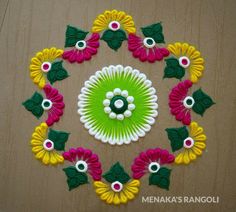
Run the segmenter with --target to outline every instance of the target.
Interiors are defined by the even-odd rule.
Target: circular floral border
[[[35,92],[32,97],[23,102],[24,107],[39,119],[45,111],[48,115],[46,121],[37,126],[32,134],[31,145],[35,158],[39,160],[46,165],[54,165],[69,161],[72,165],[63,169],[66,174],[69,191],[89,182],[88,174],[91,176],[96,194],[104,201],[109,204],[119,205],[134,199],[138,192],[141,183],[140,178],[149,173],[149,185],[154,185],[169,190],[171,170],[165,166],[173,163],[178,164],[189,164],[198,158],[206,147],[206,136],[202,127],[191,119],[190,110],[202,116],[208,108],[215,104],[211,97],[206,94],[201,88],[190,94],[190,89],[202,76],[204,68],[204,60],[198,50],[190,44],[177,42],[173,44],[169,44],[166,48],[162,46],[165,42],[161,23],[156,23],[141,28],[144,38],[136,34],[136,29],[132,17],[123,11],[111,10],[99,15],[94,22],[91,33],[69,25],[67,26],[65,43],[65,47],[70,49],[63,50],[53,47],[44,49],[36,54],[31,60],[29,69],[32,80],[44,93]],[[105,41],[110,48],[117,51],[121,47],[123,40],[128,40],[128,50],[132,52],[133,56],[143,62],[147,61],[151,63],[165,59],[166,65],[164,72],[164,78],[172,78],[183,79],[186,70],[190,73],[190,79],[179,83],[172,89],[169,95],[169,105],[171,114],[175,116],[176,120],[182,122],[184,126],[177,128],[167,128],[166,132],[173,152],[180,151],[176,157],[166,150],[158,148],[150,149],[140,153],[134,160],[131,167],[132,173],[132,179],[119,162],[115,163],[107,172],[103,173],[99,157],[90,150],[81,147],[68,149],[70,150],[65,152],[65,145],[71,133],[52,129],[52,125],[60,120],[65,106],[62,95],[52,85],[57,81],[61,81],[69,76],[63,65],[63,60],[67,60],[72,63],[81,63],[92,58],[97,52],[99,45],[99,40]],[[134,115],[138,107],[137,96],[123,87],[115,86],[104,92],[101,102],[101,109],[104,114],[113,121],[119,122],[127,120]],[[81,92],[79,106],[85,105],[85,94],[91,92],[87,85],[93,86],[96,79],[102,72],[98,72],[88,80]],[[145,75],[133,70],[145,82],[143,84],[154,93],[150,81],[145,79]],[[78,111],[85,117],[86,108],[81,107]],[[146,134],[144,129],[144,133],[136,133],[141,137]],[[114,139],[111,143],[123,144]],[[127,139],[126,143],[133,139]],[[89,125],[85,122],[87,129]],[[154,116],[158,115],[154,111]]]

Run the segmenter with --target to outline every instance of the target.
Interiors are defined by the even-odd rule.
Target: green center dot
[[[147,39],[146,41],[148,45],[152,45],[154,43],[152,39],[148,38],[150,39]]]
[[[109,105],[112,111],[117,114],[121,114],[125,112],[126,111],[128,107],[128,103],[125,97],[118,95],[116,96],[114,96],[111,100],[110,105]],[[120,99],[123,103],[123,106],[119,108],[116,107],[115,104],[116,101],[119,101]]]
[[[46,101],[42,104],[46,107],[49,107],[50,106],[50,102],[48,101]]]
[[[191,99],[187,99],[186,103],[189,105],[193,104],[192,103],[192,100]]]
[[[158,166],[156,165],[152,165],[151,168],[152,171],[156,171],[158,168]]]
[[[78,169],[83,170],[85,168],[83,164],[79,164],[78,167]]]
[[[85,44],[81,41],[79,41],[77,45],[80,47],[83,47],[84,45]]]

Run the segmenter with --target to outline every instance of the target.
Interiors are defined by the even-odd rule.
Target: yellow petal
[[[187,51],[186,56],[190,58],[191,59],[192,59],[191,56],[196,50],[194,46],[189,46],[188,50]]]
[[[120,193],[120,199],[121,203],[127,203],[128,199],[124,193],[123,192],[122,190]]]
[[[171,44],[169,44],[168,47],[167,47],[170,52],[175,55],[177,54],[175,46]]]
[[[204,61],[204,59],[200,57],[198,58],[197,58],[193,60],[192,59],[192,64],[197,65],[203,65]]]
[[[206,135],[202,134],[195,136],[194,139],[196,141],[206,141],[207,138]]]
[[[44,48],[42,52],[43,52],[44,61],[49,61],[49,50],[50,49],[46,48],[45,49]]]
[[[175,158],[175,162],[176,164],[180,164],[183,163],[183,152],[179,153]]]
[[[119,205],[121,201],[120,200],[119,195],[118,197],[118,193],[115,193],[113,198],[113,202],[115,205]]]
[[[36,56],[41,63],[45,62],[44,59],[43,53],[42,52],[38,52],[37,51]]]
[[[102,187],[101,188],[97,188],[96,191],[97,194],[100,195],[110,190],[108,189],[110,188],[106,188]]]
[[[183,158],[183,162],[186,164],[189,164],[190,162],[189,154],[187,148],[184,152]]]
[[[181,51],[182,55],[185,55],[186,54],[189,47],[189,44],[185,43],[183,43],[181,47],[181,49],[182,53]]]
[[[35,65],[39,67],[41,67],[41,63],[42,64],[38,58],[37,57],[33,57],[31,60],[31,64],[34,65]]]
[[[50,156],[48,151],[45,151],[44,158],[43,156],[42,162],[46,165],[48,165],[50,161]]]
[[[192,149],[195,154],[199,156],[200,155],[202,154],[202,150],[198,148],[195,146],[193,146]]]
[[[41,72],[41,65],[39,65],[31,64],[29,67],[30,71],[32,72],[38,70],[36,71]]]
[[[131,186],[139,187],[140,185],[140,181],[138,180],[133,180],[126,185]]]
[[[131,192],[135,194],[138,193],[139,189],[137,187],[131,186],[126,186],[126,189]]]
[[[50,164],[55,165],[58,163],[57,158],[56,159],[55,154],[58,154],[55,152],[49,152]]]
[[[44,143],[40,140],[34,139],[31,140],[31,145],[34,146],[42,145]]]
[[[123,189],[124,196],[125,194],[127,198],[131,200],[134,199],[135,195],[134,197],[134,194],[126,189]]]
[[[42,150],[35,155],[36,158],[38,159],[42,159],[44,156],[46,152],[44,149]]]
[[[64,161],[64,160],[63,156],[55,152],[54,155],[56,158],[58,162],[59,163],[63,163]]]
[[[200,53],[199,51],[195,51],[191,54],[190,58],[191,60],[194,59],[199,58],[201,54]]]
[[[198,82],[198,78],[194,73],[190,73],[190,81],[193,83],[197,83]]]
[[[97,188],[108,188],[109,186],[101,181],[94,181],[94,186]]]
[[[196,159],[196,154],[191,150],[193,149],[189,149],[189,157],[191,161],[192,159],[192,161]]]
[[[195,146],[200,149],[205,149],[206,148],[206,144],[203,142],[195,142],[194,145]]]
[[[195,122],[191,122],[190,125],[190,133],[191,137],[194,137],[203,133],[203,128],[198,125],[199,124]]]
[[[36,146],[32,147],[32,152],[37,153],[44,149],[42,145],[38,145],[40,146]]]

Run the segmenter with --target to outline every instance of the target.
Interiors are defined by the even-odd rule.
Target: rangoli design
[[[53,47],[44,49],[36,54],[31,60],[29,68],[32,81],[37,85],[41,92],[36,92],[28,99],[21,104],[38,119],[42,119],[43,113],[46,113],[46,119],[37,126],[32,134],[30,143],[34,157],[47,166],[61,164],[66,161],[70,165],[63,168],[69,191],[78,187],[92,182],[95,192],[101,200],[109,204],[117,205],[126,203],[136,197],[141,187],[142,177],[147,174],[149,178],[149,185],[169,190],[173,164],[189,164],[196,160],[203,152],[206,147],[206,136],[202,127],[194,121],[195,113],[203,116],[208,108],[215,104],[212,98],[200,88],[196,89],[196,84],[203,75],[204,61],[199,51],[193,45],[178,42],[165,46],[165,42],[162,23],[158,22],[141,28],[142,36],[138,34],[132,17],[123,11],[109,10],[97,16],[90,32],[68,24],[65,35],[65,50]],[[118,160],[107,172],[103,171],[99,156],[91,150],[82,147],[66,148],[71,133],[53,129],[54,124],[60,120],[65,106],[62,94],[56,88],[52,87],[56,82],[66,79],[69,75],[63,64],[65,60],[71,63],[82,63],[92,59],[97,52],[100,45],[100,41],[105,42],[112,49],[117,51],[127,43],[128,49],[132,54],[134,58],[138,58],[142,62],[152,63],[164,60],[166,64],[163,78],[176,78],[180,80],[185,79],[171,89],[169,95],[169,108],[172,115],[184,125],[180,127],[166,128],[167,135],[172,153],[179,152],[175,155],[166,150],[159,147],[142,151],[133,161],[130,170],[125,170]],[[158,115],[158,107],[156,90],[145,74],[131,66],[109,65],[95,72],[84,84],[78,97],[78,111],[81,121],[91,136],[104,143],[123,146],[138,141],[140,137],[144,137],[151,129]],[[185,72],[188,72],[189,79],[185,78]]]

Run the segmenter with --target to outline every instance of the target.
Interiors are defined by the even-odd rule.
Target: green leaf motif
[[[72,166],[68,167],[63,169],[63,170],[65,173],[67,177],[67,182],[69,189],[70,192],[72,189],[76,188],[81,185],[86,184],[88,183],[88,179],[87,174],[82,172],[78,172],[76,168]]]
[[[80,40],[84,40],[89,32],[84,31],[78,28],[68,25],[67,27],[66,34],[65,47],[71,47],[75,46],[76,42]]]
[[[65,150],[65,143],[67,142],[69,135],[69,133],[61,131],[57,131],[50,128],[49,130],[48,137],[52,142],[53,140],[54,145],[54,149],[59,150],[57,151],[61,151]]]
[[[142,32],[145,37],[150,37],[154,39],[156,43],[165,43],[164,38],[163,32],[162,31],[163,29],[161,23],[155,23],[157,24],[153,24],[145,27],[141,27]]]
[[[166,66],[164,70],[164,74],[163,78],[173,78],[182,79],[182,78],[185,74],[185,69],[179,65],[179,61],[176,58],[172,57],[171,58],[165,59],[166,63]]]
[[[41,105],[43,100],[43,96],[40,93],[36,92],[35,92],[31,98],[22,103],[22,105],[36,117],[39,118],[41,117],[44,111]]]
[[[165,129],[168,135],[168,139],[169,139],[171,143],[171,147],[173,152],[178,150],[182,148],[183,147],[183,143],[184,139],[186,139],[189,135],[188,131],[186,127],[187,126],[182,126],[184,127],[176,128],[169,128]]]
[[[109,171],[104,174],[103,177],[107,182],[112,183],[116,181],[118,181],[123,184],[127,183],[130,179],[130,176],[125,172],[123,167],[121,166],[119,162],[118,162],[112,166]]]
[[[116,31],[113,31],[109,29],[110,30],[106,30],[103,34],[101,38],[101,40],[103,40],[107,43],[110,48],[116,51],[121,47],[123,41],[128,39],[127,38],[126,35],[124,31],[120,29]]]
[[[60,81],[68,77],[69,76],[67,72],[62,65],[63,61],[57,61],[59,62],[54,62],[52,65],[51,69],[50,70],[47,74],[47,78],[50,82],[52,84],[57,81]]]
[[[215,104],[210,96],[205,93],[200,89],[198,89],[198,90],[194,92],[192,96],[195,102],[192,108],[195,113],[196,111],[196,113],[201,115],[202,116],[203,116],[204,112],[214,104]]]
[[[154,173],[150,174],[149,179],[149,185],[156,185],[161,188],[168,190],[169,190],[170,180],[170,178],[171,170],[167,168],[163,167],[161,167],[159,171],[156,173]]]

